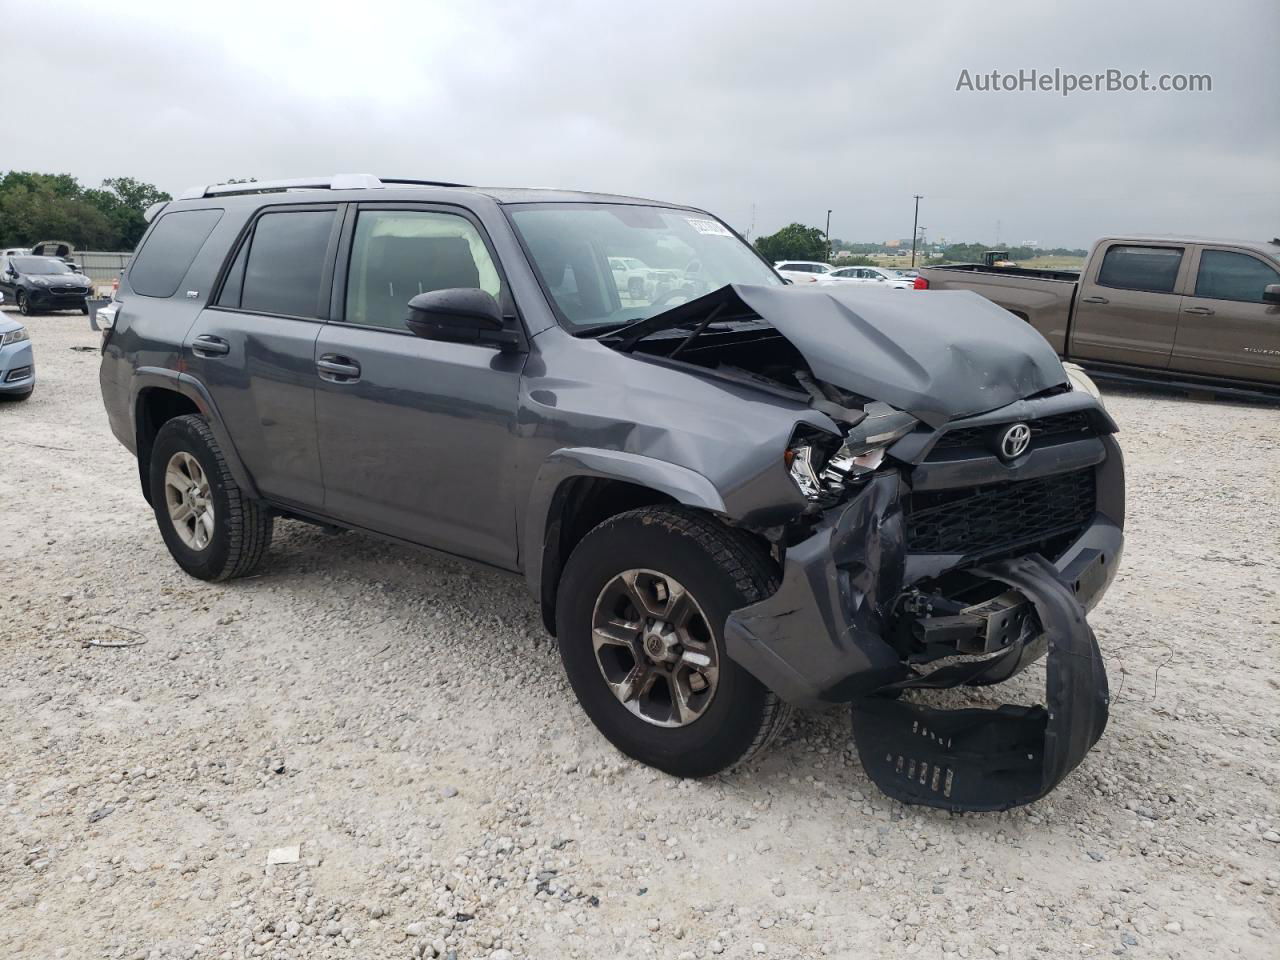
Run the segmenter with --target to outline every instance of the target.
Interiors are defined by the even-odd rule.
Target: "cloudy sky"
[[[1243,0],[1036,4],[903,3],[597,2],[341,3],[225,0],[216,4],[120,1],[4,4],[7,35],[37,38],[56,31],[56,43],[0,44],[7,121],[0,137],[0,168],[72,173],[87,183],[129,174],[170,190],[237,177],[271,178],[337,172],[363,172],[488,184],[570,187],[649,196],[702,206],[756,235],[796,220],[820,227],[830,207],[832,236],[870,241],[910,236],[913,193],[923,194],[920,219],[930,239],[975,240],[1001,241],[1083,246],[1105,232],[1177,232],[1269,238],[1280,232],[1280,2]],[[957,92],[962,73],[1075,72],[1210,74],[1211,93]]]

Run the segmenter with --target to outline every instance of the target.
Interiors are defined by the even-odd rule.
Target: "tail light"
[[[918,276],[914,278],[913,285],[913,289],[918,290],[925,290],[929,289],[929,282],[924,276]]]

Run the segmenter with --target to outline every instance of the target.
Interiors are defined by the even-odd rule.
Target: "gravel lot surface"
[[[80,315],[30,320],[40,380],[31,402],[0,404],[0,783],[0,957],[658,958],[751,957],[1276,957],[1280,923],[1280,410],[1139,393],[1109,394],[1128,459],[1129,547],[1117,582],[1093,617],[1117,694],[1104,740],[1047,800],[1001,815],[949,815],[890,802],[870,784],[853,754],[845,711],[800,715],[754,766],[703,782],[678,781],[627,761],[597,735],[575,703],[522,580],[362,538],[283,521],[259,576],[219,586],[188,579],[169,559],[138,487],[135,464],[109,433],[97,390],[96,338]],[[293,847],[298,861],[268,865],[270,851]],[[1042,672],[1014,681],[1033,698]],[[90,642],[146,640],[115,649]]]

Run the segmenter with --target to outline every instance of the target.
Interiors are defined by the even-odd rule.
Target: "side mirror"
[[[1263,288],[1262,300],[1267,303],[1280,304],[1280,284],[1268,284]]]
[[[408,302],[410,314],[406,321],[407,327],[414,335],[427,340],[462,343],[490,344],[505,350],[513,350],[521,344],[521,338],[517,332],[506,328],[500,306],[493,296],[484,291],[473,288],[449,288],[419,294]]]

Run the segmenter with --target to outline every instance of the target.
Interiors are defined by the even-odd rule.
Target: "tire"
[[[272,533],[272,517],[266,505],[245,496],[232,478],[223,455],[206,420],[197,414],[172,418],[162,426],[153,445],[149,469],[151,498],[158,526],[171,555],[185,572],[202,580],[220,581],[247,575],[255,569],[266,552]],[[187,534],[181,533],[169,507],[173,498],[165,476],[172,465],[182,476],[204,478],[206,494],[198,499],[211,508],[212,516],[205,522],[181,523]],[[192,526],[200,528],[192,543]]]
[[[744,535],[696,511],[675,507],[646,507],[611,517],[589,532],[571,553],[558,587],[556,620],[559,651],[572,689],[593,723],[616,748],[640,762],[679,777],[704,777],[726,770],[764,749],[790,716],[790,709],[749,673],[726,656],[722,629],[729,612],[765,598],[777,587],[771,559]],[[693,720],[674,726],[643,718],[637,697],[625,704],[606,678],[606,668],[593,640],[593,626],[619,581],[637,573],[683,587],[706,624],[701,639],[713,644],[717,675],[709,698]],[[637,663],[647,632],[637,637],[637,651],[602,645],[601,650],[615,658],[610,664],[629,678],[628,664]],[[624,598],[622,620],[634,620],[636,609]],[[682,689],[689,691],[695,682],[688,672]],[[666,680],[669,702],[676,698],[670,680]],[[672,703],[669,724],[679,711]],[[688,670],[681,660],[673,669]],[[697,643],[710,654],[709,643]]]
[[[24,291],[19,290],[16,295],[16,304],[21,315],[26,316],[31,316],[35,315],[35,311],[31,305],[29,299]]]
[[[80,310],[81,314],[86,316],[90,313],[88,303],[81,304]]]

